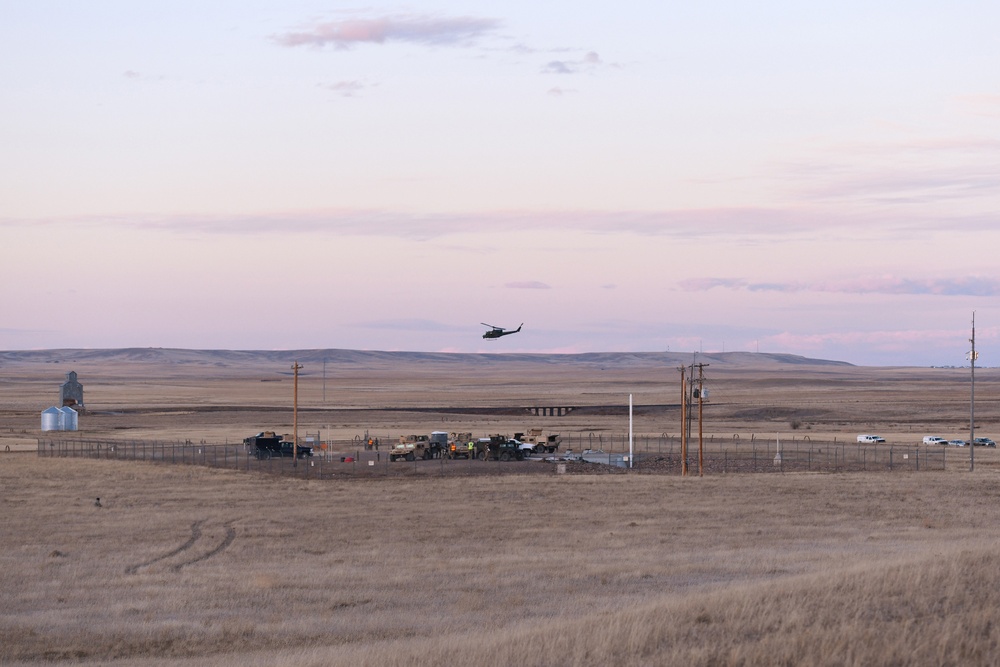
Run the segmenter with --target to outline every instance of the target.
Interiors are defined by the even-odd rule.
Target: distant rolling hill
[[[734,352],[698,354],[674,352],[602,352],[571,354],[529,353],[460,353],[393,351],[373,351],[333,349],[271,350],[203,350],[168,348],[120,348],[116,349],[68,349],[0,351],[0,364],[91,362],[133,362],[147,364],[258,365],[262,363],[323,363],[360,366],[371,365],[424,363],[438,365],[450,364],[485,365],[513,364],[595,366],[607,368],[677,367],[695,362],[734,368],[775,368],[785,366],[853,366],[846,362],[809,358],[797,355],[777,353]]]

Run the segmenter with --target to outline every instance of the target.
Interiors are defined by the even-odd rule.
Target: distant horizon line
[[[969,369],[970,365],[926,364],[863,364],[834,359],[815,357],[789,352],[766,352],[746,350],[714,351],[679,351],[667,350],[621,351],[611,350],[580,352],[482,351],[467,352],[445,351],[363,349],[355,348],[325,348],[321,347],[303,348],[209,348],[154,346],[128,346],[124,347],[64,347],[8,349],[0,350],[0,360],[36,355],[75,354],[86,355],[109,354],[177,353],[208,354],[214,353],[253,354],[285,357],[291,361],[299,360],[322,353],[425,356],[446,357],[475,357],[514,358],[518,357],[557,358],[569,360],[574,358],[608,356],[633,357],[668,357],[674,362],[690,357],[699,358],[734,359],[738,357],[755,357],[781,361],[795,360],[797,364],[835,365],[863,368],[920,368],[943,369]],[[980,369],[989,369],[997,366],[976,366]],[[50,359],[45,363],[59,363]],[[312,358],[313,362],[326,360]]]

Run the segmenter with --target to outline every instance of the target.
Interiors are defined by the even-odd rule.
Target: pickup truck
[[[871,444],[884,443],[886,442],[884,438],[880,436],[876,435],[868,434],[857,435],[857,442],[862,443]]]
[[[475,444],[475,455],[478,460],[497,460],[501,461],[524,460],[524,453],[511,441],[506,436],[500,435],[494,435],[488,438],[479,438]]]
[[[244,445],[259,460],[275,458],[293,457],[294,444],[292,442],[284,441],[282,437],[276,435],[272,432],[262,432],[244,439]],[[299,444],[295,453],[299,459],[313,456],[313,448],[308,445]]]
[[[924,445],[935,445],[933,444],[942,445],[947,445],[947,439],[937,436],[925,436],[922,441]]]

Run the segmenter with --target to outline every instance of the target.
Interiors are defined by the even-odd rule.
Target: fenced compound
[[[801,472],[928,471],[945,469],[947,450],[943,447],[912,445],[868,445],[830,441],[797,440],[788,442],[771,440],[747,442],[705,442],[700,458],[700,465],[705,474],[780,472]],[[636,450],[636,465],[641,468],[662,468],[666,471],[681,470],[681,445],[673,441],[663,454]],[[688,474],[699,474],[699,454],[697,441],[688,443],[687,458]]]
[[[69,439],[38,439],[37,452],[40,457],[60,457],[149,462],[163,464],[192,465],[320,479],[344,476],[368,477],[379,476],[384,477],[414,475],[503,473],[552,472],[552,468],[543,464],[528,466],[506,462],[440,458],[390,461],[387,449],[379,451],[356,449],[354,441],[324,443],[326,449],[314,449],[314,455],[294,460],[290,457],[257,458],[253,450],[242,444],[222,444],[135,440]]]
[[[521,463],[439,458],[424,460],[390,462],[387,451],[366,450],[357,439],[338,443],[324,443],[325,449],[317,449],[313,457],[259,459],[243,444],[193,444],[186,442],[47,438],[38,440],[37,450],[39,457],[63,457],[139,461],[180,465],[194,465],[322,479],[338,476],[397,476],[417,474],[554,473],[555,467],[539,460]],[[812,441],[807,439],[777,442],[753,439],[747,442],[712,439],[704,444],[700,459],[700,469],[706,474],[793,472],[931,471],[945,469],[948,448],[938,446],[900,445],[867,445],[833,441]],[[682,469],[681,443],[677,436],[639,436],[633,440],[633,472],[649,474],[680,474]],[[628,465],[621,454],[628,452],[628,438],[603,435],[592,448],[588,436],[565,437],[558,455],[572,462],[585,452],[590,463],[605,463],[620,470]],[[696,440],[688,443],[687,462],[689,474],[699,474],[699,451]]]

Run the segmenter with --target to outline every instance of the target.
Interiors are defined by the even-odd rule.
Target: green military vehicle
[[[524,455],[519,448],[518,443],[507,438],[507,436],[498,434],[485,438],[481,438],[476,441],[475,446],[476,458],[480,460],[496,460],[501,461],[524,460]]]

